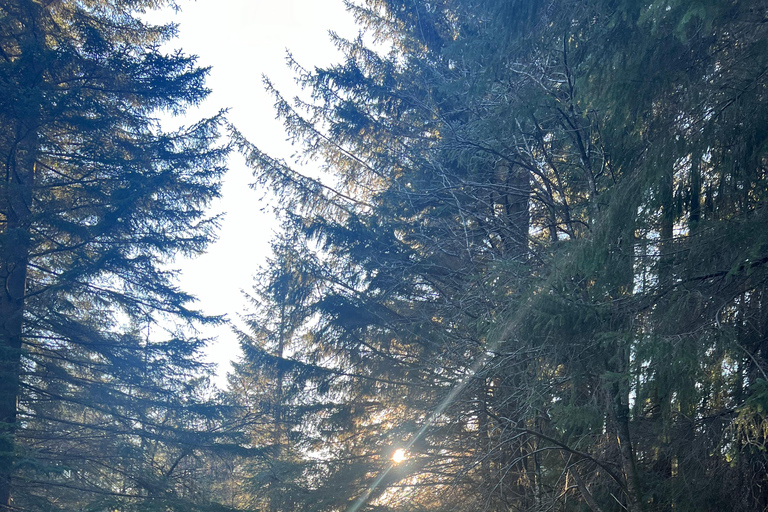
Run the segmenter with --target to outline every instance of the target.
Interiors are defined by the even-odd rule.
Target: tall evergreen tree
[[[320,442],[302,464],[320,468],[304,484],[304,502],[282,508],[330,510],[346,507],[475,510],[609,510],[619,505],[628,510],[759,510],[765,507],[765,325],[764,291],[768,254],[764,231],[766,176],[766,7],[727,2],[685,3],[438,1],[373,0],[349,6],[386,49],[375,51],[358,41],[338,41],[346,60],[336,67],[297,71],[313,98],[291,104],[275,93],[289,135],[305,146],[304,157],[319,158],[331,176],[313,180],[239,140],[254,165],[259,182],[271,186],[294,211],[285,227],[304,242],[303,268],[312,275],[312,292],[291,354],[280,357],[287,370],[283,378],[315,391],[298,400],[315,417],[283,428],[315,433]],[[410,461],[389,470],[388,454],[398,445],[410,445]]]
[[[183,323],[210,320],[188,307],[191,297],[174,286],[174,272],[164,269],[176,254],[198,254],[212,238],[216,220],[205,216],[205,206],[217,195],[226,147],[216,146],[219,116],[173,132],[163,132],[156,117],[161,111],[178,113],[206,97],[205,71],[182,53],[165,54],[159,47],[174,34],[174,26],[149,26],[138,15],[164,3],[146,0],[127,1],[12,0],[0,2],[0,149],[4,169],[0,190],[0,298],[0,507],[5,510],[114,509],[171,498],[175,472],[194,448],[187,432],[205,426],[204,416],[195,410],[195,379],[202,375],[202,367],[192,359],[203,343],[183,335]],[[166,340],[147,339],[145,330],[172,325]]]

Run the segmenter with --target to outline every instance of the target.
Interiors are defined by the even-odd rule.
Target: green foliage
[[[372,0],[350,7],[362,25],[379,38],[386,50],[367,48],[361,40],[337,41],[345,56],[341,64],[310,72],[293,63],[309,98],[290,104],[270,87],[289,136],[304,147],[304,158],[320,160],[327,175],[313,180],[240,140],[259,183],[273,187],[287,206],[285,230],[295,247],[287,262],[277,256],[262,276],[261,290],[280,283],[286,267],[302,271],[292,282],[299,300],[287,301],[264,293],[252,326],[257,345],[275,331],[276,310],[295,311],[280,331],[286,335],[284,402],[296,420],[275,425],[295,467],[315,467],[314,478],[300,480],[301,500],[275,509],[341,510],[357,500],[368,510],[613,510],[761,510],[768,506],[762,383],[766,372],[766,185],[766,6],[727,2],[515,2],[456,0],[425,2]],[[264,383],[276,375],[248,350],[238,375]],[[386,456],[403,443],[410,444],[410,463],[388,474]],[[384,475],[375,492],[369,490],[377,475]]]
[[[202,470],[196,462],[217,437],[212,433],[223,418],[209,402],[206,366],[196,361],[205,341],[187,334],[195,322],[218,322],[190,308],[191,297],[176,287],[175,272],[166,268],[176,255],[198,255],[213,238],[217,220],[206,215],[206,207],[218,194],[227,147],[217,143],[222,115],[167,133],[160,128],[157,117],[161,112],[180,113],[206,98],[205,70],[181,52],[166,54],[159,47],[174,35],[174,26],[152,26],[141,21],[139,14],[166,3],[154,1],[55,1],[12,0],[0,2],[0,150],[3,170],[0,185],[0,280],[5,291],[0,299],[0,418],[3,424],[0,460],[0,508],[19,510],[188,510],[191,503],[208,501],[194,482]]]

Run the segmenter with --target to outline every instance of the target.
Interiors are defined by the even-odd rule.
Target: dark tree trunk
[[[629,409],[627,393],[622,388],[620,384],[616,383],[611,388],[612,414],[615,425],[615,430],[620,453],[621,465],[626,480],[627,502],[626,509],[630,512],[643,512],[642,495],[633,444],[631,438],[629,426]]]
[[[33,147],[28,134],[12,153],[7,156],[3,188],[3,204],[5,223],[0,234],[0,312],[0,507],[11,510],[11,481],[15,456],[15,435],[20,376],[20,369],[24,307],[29,249],[29,222],[34,174],[34,152],[23,147]]]

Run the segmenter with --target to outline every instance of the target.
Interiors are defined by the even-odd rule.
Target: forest
[[[332,36],[343,57],[334,65],[310,68],[290,59],[289,65],[304,94],[292,99],[264,79],[296,158],[284,160],[253,143],[221,114],[168,131],[158,117],[183,114],[205,99],[207,70],[182,51],[164,51],[177,27],[146,22],[143,13],[176,4],[170,0],[0,0],[0,511],[15,512],[546,512],[768,511],[768,0],[348,0],[360,31],[358,38]],[[240,153],[253,171],[254,200],[265,194],[281,223],[269,260],[243,279],[248,325],[236,331],[242,350],[223,390],[211,384],[212,369],[200,356],[207,342],[194,327],[225,321],[204,313],[178,284],[173,258],[201,254],[214,241],[220,220],[208,207],[219,195],[229,156]]]

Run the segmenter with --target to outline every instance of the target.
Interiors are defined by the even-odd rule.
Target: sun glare
[[[406,460],[407,456],[406,452],[404,449],[400,448],[396,450],[395,450],[391,458],[394,463],[398,464]]]

